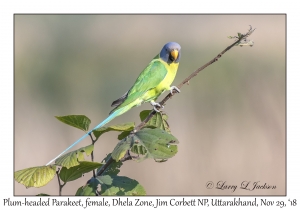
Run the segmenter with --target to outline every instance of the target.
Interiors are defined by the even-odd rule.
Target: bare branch
[[[237,40],[232,44],[226,48],[214,58],[207,63],[202,66],[195,71],[180,83],[177,87],[179,89],[181,89],[184,84],[189,84],[189,81],[194,77],[201,71],[210,65],[219,60],[223,54],[224,54],[233,47],[238,44],[243,40],[244,40],[252,34],[255,29],[252,29],[252,27],[250,24],[250,28],[246,34],[242,34],[238,33],[239,36],[231,37],[232,38],[236,38]],[[136,126],[134,130],[137,131],[144,127],[147,122],[154,116],[155,112],[153,109],[152,111],[146,119],[138,125]],[[175,90],[173,90],[173,96],[170,92],[160,103],[159,101],[159,104],[164,106],[167,101],[178,92]],[[161,108],[157,106],[156,108],[159,110]]]

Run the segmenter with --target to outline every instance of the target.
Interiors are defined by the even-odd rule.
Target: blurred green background
[[[237,32],[246,33],[250,23],[256,30],[250,37],[255,43],[253,47],[235,47],[224,55],[220,60],[207,68],[190,81],[190,86],[184,85],[181,92],[168,102],[164,110],[168,115],[172,133],[180,141],[178,154],[163,164],[149,160],[139,163],[132,161],[125,162],[119,174],[138,180],[145,188],[148,195],[284,195],[286,188],[285,107],[286,91],[285,15],[15,15],[15,64],[14,80],[15,102],[15,149],[14,158],[15,170],[45,164],[84,134],[81,131],[63,124],[53,117],[58,115],[83,114],[92,119],[91,128],[107,117],[111,109],[111,102],[125,93],[132,85],[139,74],[168,41],[177,41],[182,46],[182,55],[178,73],[173,85],[177,85],[193,71],[207,62],[233,42],[226,36],[235,36]],[[95,160],[100,161],[112,151],[117,142],[117,133],[111,132],[102,136],[95,146]],[[15,181],[15,195],[35,195],[42,192],[53,195],[58,195],[57,179],[53,179],[47,186],[38,189],[32,188],[28,189]],[[109,123],[113,124],[131,121],[139,122],[139,112],[145,109],[152,109],[149,103],[133,109]],[[86,174],[82,179],[67,184],[63,190],[63,195],[71,195],[90,178],[92,174]],[[266,183],[277,189],[243,190],[239,188],[243,181]],[[226,181],[226,185],[238,185],[237,191],[227,190],[207,189],[205,184],[211,180],[216,186],[218,181]],[[88,145],[90,140],[86,139],[75,148]]]

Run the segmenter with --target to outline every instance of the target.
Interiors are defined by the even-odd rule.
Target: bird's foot
[[[162,109],[165,107],[161,105],[160,104],[153,101],[150,102],[150,103],[153,107],[153,109],[157,112],[161,112],[155,107],[157,106],[161,108]]]
[[[172,96],[173,94],[173,90],[176,90],[179,94],[180,92],[180,91],[176,86],[172,86],[171,88],[170,86],[170,92]]]

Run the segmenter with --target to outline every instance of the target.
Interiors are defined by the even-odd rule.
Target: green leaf
[[[147,153],[147,149],[142,145],[140,145],[134,144],[132,148],[131,149],[132,152],[136,154],[143,155],[145,155]]]
[[[131,131],[132,130],[128,131],[124,131],[120,134],[118,135],[118,139],[121,140],[125,138],[129,135],[130,135]]]
[[[21,184],[22,184],[27,187],[41,187],[45,185],[52,180],[56,173],[56,166],[52,165],[48,166],[44,166],[34,167],[28,168],[21,170],[15,172],[14,175],[15,180]]]
[[[113,176],[117,175],[120,171],[120,167],[121,167],[123,163],[119,161],[120,162],[116,162],[115,160],[112,160],[112,164],[111,162],[109,165],[104,171],[101,175],[108,175]],[[101,163],[103,164],[103,166],[98,168],[97,173],[101,170],[102,170],[102,168],[107,161],[111,158],[111,154],[112,153],[108,154],[106,158],[105,157]]]
[[[79,165],[72,167],[68,169],[66,167],[62,167],[59,174],[61,180],[66,183],[77,179],[81,177],[82,177],[82,175],[91,171],[103,165],[103,164],[97,162],[82,161]]]
[[[142,110],[144,111],[140,112],[140,120],[143,121],[146,119],[152,110]]]
[[[97,176],[97,178],[100,184],[111,185],[112,185],[113,181],[113,178],[109,175],[103,175],[101,176]]]
[[[80,164],[79,161],[84,161],[84,153],[83,155],[84,151],[88,157],[92,152],[94,148],[94,145],[88,145],[90,146],[83,147],[79,149],[68,153],[64,155],[57,159],[56,158],[55,164],[60,166],[65,167],[68,169],[72,167],[76,166]]]
[[[107,175],[103,176],[98,176],[97,179],[98,179],[101,186],[101,189],[100,194],[103,195],[115,195],[119,196],[123,195],[127,196],[134,195],[146,195],[146,192],[142,185],[139,184],[136,180],[123,176],[112,176]]]
[[[177,146],[172,144],[177,144],[179,143],[177,139],[172,135],[168,133],[167,132],[157,128],[153,129],[145,128],[141,130],[134,134],[133,138],[135,143],[138,147],[145,147],[143,148],[139,148],[142,152],[143,153],[145,153],[145,149],[147,152],[145,156],[146,157],[141,157],[136,160],[142,160],[146,158],[161,159],[167,159],[173,157],[177,152]],[[137,151],[137,147],[133,147],[136,149],[130,151],[135,152]]]
[[[84,192],[83,193],[84,187],[85,186],[81,186],[81,188],[80,186],[76,192],[75,196],[83,196]]]
[[[131,136],[124,139],[119,142],[114,149],[111,155],[113,159],[117,162],[123,158],[128,150],[130,150],[134,153],[140,155],[145,155],[136,158],[137,161],[141,161],[147,158],[159,159],[164,160],[173,157],[177,152],[177,146],[172,144],[179,143],[177,139],[172,135],[163,130],[156,128],[152,129],[144,128]]]
[[[155,126],[153,127],[159,128],[168,132],[169,133],[171,133],[170,127],[167,121],[168,117],[165,113],[161,112],[156,112],[152,118],[145,124],[149,126]],[[152,110],[145,110],[140,113],[140,117],[141,121],[144,121],[148,116]]]
[[[98,187],[100,183],[99,180],[93,177],[92,177],[85,186],[80,187],[77,191],[75,195],[78,196],[94,196],[99,195]]]
[[[103,134],[110,131],[129,131],[134,130],[132,129],[136,126],[135,125],[133,122],[129,122],[127,123],[121,124],[109,126],[110,127],[102,127],[93,131],[94,136],[95,134],[96,139],[97,139]]]
[[[111,155],[113,159],[117,162],[124,157],[128,149],[129,150],[130,150],[134,142],[133,142],[132,138],[127,137],[127,138],[124,139],[119,142],[114,149]]]
[[[129,177],[120,176],[116,176],[102,175],[104,176],[99,176],[95,178],[91,178],[86,185],[79,188],[76,193],[77,196],[85,196],[106,195],[119,195],[117,196],[124,195],[128,196],[131,195],[146,195],[145,189],[136,180],[128,178]],[[101,190],[99,193],[99,183],[101,186]]]
[[[50,195],[43,193],[41,193],[37,195],[35,196],[50,196]]]
[[[74,127],[84,131],[88,131],[91,120],[87,117],[84,115],[69,115],[65,116],[55,116],[57,119],[66,124]]]

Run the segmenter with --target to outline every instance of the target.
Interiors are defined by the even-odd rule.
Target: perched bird
[[[75,142],[47,164],[48,165],[54,161],[89,135],[93,131],[101,127],[102,127],[116,117],[128,111],[133,107],[138,106],[146,102],[150,102],[154,110],[158,112],[156,106],[160,107],[162,106],[154,101],[166,90],[170,90],[171,94],[174,89],[178,92],[180,92],[178,88],[174,86],[170,86],[175,78],[179,64],[179,62],[181,55],[181,47],[178,43],[174,42],[170,42],[164,45],[160,53],[156,56],[153,59],[143,71],[142,71],[132,87],[122,96],[118,99],[113,102],[111,106],[115,107],[110,113],[108,117],[102,122]]]

